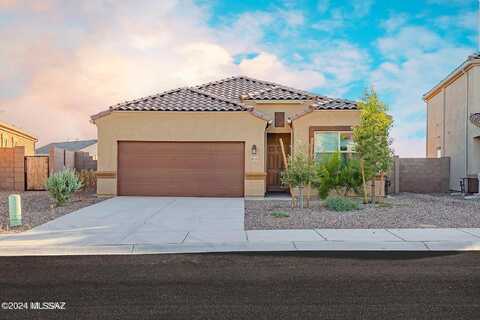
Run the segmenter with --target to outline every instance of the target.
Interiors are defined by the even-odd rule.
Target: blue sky
[[[274,81],[329,96],[359,99],[366,88],[373,85],[388,105],[395,120],[393,134],[395,151],[402,156],[423,156],[425,151],[425,105],[420,97],[477,49],[476,38],[478,0],[385,1],[381,0],[345,1],[322,0],[314,1],[110,1],[67,2],[58,0],[32,1],[0,0],[0,36],[3,40],[0,48],[0,106],[0,117],[36,133],[42,143],[58,140],[93,137],[96,129],[88,122],[88,117],[111,104],[179,86],[190,85],[238,74]],[[42,120],[48,110],[54,119]],[[54,128],[49,124],[55,119],[61,124]]]

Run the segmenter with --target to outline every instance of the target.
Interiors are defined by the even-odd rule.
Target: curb
[[[161,244],[139,244],[117,245],[63,246],[27,247],[22,248],[12,247],[0,247],[0,256],[6,257],[11,256],[60,256],[93,255],[130,255],[153,254],[194,253],[217,253],[240,252],[289,252],[312,251],[415,251],[420,252],[443,251],[480,251],[480,241],[464,241],[460,242],[448,241],[438,241],[426,242],[416,241],[394,242],[363,242],[341,241],[293,241],[291,242],[249,242],[207,243]]]

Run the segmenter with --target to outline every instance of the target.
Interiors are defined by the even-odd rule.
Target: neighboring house
[[[286,152],[301,150],[312,153],[318,158],[339,150],[347,157],[352,151],[352,126],[359,124],[360,113],[355,102],[341,99],[333,99],[270,82],[239,76],[192,87],[181,88],[118,104],[93,116],[92,121],[98,128],[98,193],[113,195],[198,196],[225,197],[264,196],[266,192],[286,191],[279,178],[283,163],[279,137],[285,142]]]
[[[480,52],[470,56],[457,68],[432,89],[423,96],[427,104],[427,157],[450,157],[450,190],[460,190],[460,180],[465,177],[473,177],[480,173],[480,128],[475,124],[480,115]]]
[[[35,155],[35,143],[38,141],[36,137],[28,133],[23,130],[10,125],[0,121],[0,148],[21,146],[25,146],[25,155]]]
[[[54,147],[56,148],[63,149],[70,151],[76,151],[88,152],[95,161],[97,158],[97,139],[92,139],[90,140],[79,140],[75,141],[59,142],[51,143],[40,148],[36,149],[37,154],[49,154],[50,149]]]

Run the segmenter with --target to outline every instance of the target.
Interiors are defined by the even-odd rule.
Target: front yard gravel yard
[[[312,202],[310,208],[304,209],[291,209],[290,201],[278,200],[245,200],[245,229],[249,230],[260,229],[301,229],[324,228],[434,228],[480,227],[480,200],[467,200],[447,195],[430,195],[403,193],[385,199],[385,203],[376,207],[367,206],[360,210],[345,212],[330,211],[319,201]],[[272,212],[282,212],[288,213],[289,217],[273,217]]]
[[[87,206],[97,203],[106,199],[107,198],[99,198],[94,194],[81,192],[74,194],[71,201],[65,205],[60,207],[55,207],[54,202],[49,196],[47,191],[11,192],[0,191],[0,233],[14,232],[18,232],[27,230],[44,223]],[[8,201],[8,196],[11,194],[20,194],[22,203],[22,226],[8,229],[9,218]]]

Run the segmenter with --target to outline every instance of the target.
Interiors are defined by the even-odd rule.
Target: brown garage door
[[[175,196],[241,197],[244,195],[244,142],[118,142],[118,195]]]

